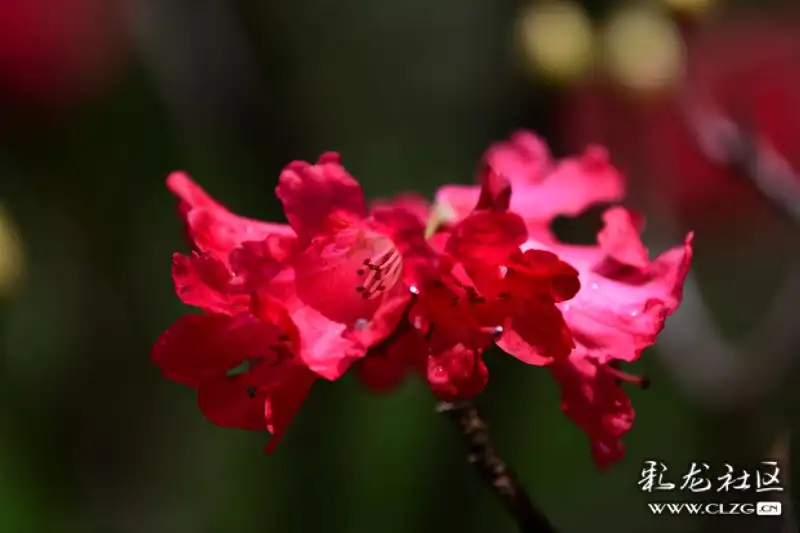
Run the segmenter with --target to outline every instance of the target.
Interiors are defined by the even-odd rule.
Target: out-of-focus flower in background
[[[642,93],[620,90],[621,86],[632,84],[619,75],[624,69],[608,69],[604,76],[576,88],[567,96],[563,127],[566,144],[579,147],[590,141],[608,143],[624,168],[633,170],[632,175],[641,177],[667,194],[679,214],[694,221],[700,218],[722,227],[739,222],[748,224],[769,211],[757,192],[738,175],[736,169],[710,156],[708,148],[698,143],[688,106],[731,121],[743,132],[774,150],[794,169],[800,168],[800,109],[796,96],[800,87],[800,42],[796,37],[800,27],[792,21],[761,20],[751,17],[708,21],[683,35],[686,54],[682,75],[667,90],[642,98]],[[653,30],[647,33],[654,39],[659,33]],[[627,46],[629,51],[643,46]],[[651,56],[643,61],[654,63]]]
[[[0,95],[15,102],[40,107],[61,107],[79,102],[99,93],[113,81],[124,61],[129,44],[122,19],[116,8],[116,3],[106,0],[3,0],[0,4]]]

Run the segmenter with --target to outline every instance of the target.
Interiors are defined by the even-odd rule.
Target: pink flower
[[[619,380],[642,384],[642,380],[617,371],[616,361],[632,362],[639,357],[644,349],[654,344],[665,320],[680,305],[683,284],[692,256],[692,234],[687,235],[684,243],[651,260],[639,237],[644,219],[620,207],[608,208],[603,217],[606,226],[598,233],[598,245],[581,246],[562,243],[550,232],[549,225],[557,215],[576,215],[596,202],[605,202],[621,196],[624,192],[620,174],[608,164],[600,149],[592,149],[580,161],[568,160],[553,167],[570,170],[547,173],[543,144],[530,133],[519,132],[508,142],[490,147],[484,160],[488,170],[485,176],[502,175],[511,183],[523,183],[523,200],[515,201],[517,189],[511,194],[510,206],[517,205],[532,234],[520,247],[525,253],[550,254],[578,270],[580,288],[572,298],[556,302],[575,347],[567,356],[529,362],[546,363],[563,388],[562,405],[566,414],[588,433],[598,465],[605,466],[621,457],[622,443],[618,440],[630,427],[634,413],[629,402],[620,400]],[[444,187],[437,196],[440,202],[456,201],[455,220],[462,211],[458,203],[481,196],[478,187],[451,187]],[[503,350],[514,352],[514,337],[502,336],[497,343]],[[535,188],[530,183],[539,183],[545,174],[547,185]],[[518,330],[528,332],[536,325],[530,324]]]

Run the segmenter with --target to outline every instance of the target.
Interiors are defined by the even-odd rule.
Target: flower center
[[[363,268],[357,269],[356,274],[364,280],[359,285],[354,289],[365,299],[373,299],[379,297],[386,289],[394,286],[401,276],[403,264],[402,257],[392,242],[384,238],[388,243],[388,247],[379,247],[374,256],[363,260]]]

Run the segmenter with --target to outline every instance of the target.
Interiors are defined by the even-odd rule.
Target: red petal
[[[315,166],[301,161],[290,162],[282,171],[276,193],[283,204],[285,214],[290,224],[304,242],[316,236],[327,231],[332,223],[342,219],[353,222],[363,219],[366,211],[362,189],[356,180],[341,166],[338,154],[326,153],[321,156]]]
[[[625,453],[625,447],[620,438],[632,428],[634,413],[630,400],[614,378],[604,370],[604,366],[600,366],[576,354],[575,354],[566,360],[554,362],[549,368],[562,389],[561,406],[564,413],[578,425],[587,435],[591,442],[591,453],[599,469],[604,469],[622,459]]]
[[[437,355],[428,355],[428,361],[427,378],[432,391],[440,400],[447,401],[470,398],[482,392],[488,382],[488,370],[479,354],[474,350],[468,349],[460,344]]]
[[[205,380],[223,375],[240,364],[247,358],[265,356],[271,356],[270,347],[277,343],[282,333],[278,327],[258,321],[249,314],[242,314],[234,317],[223,315],[187,315],[180,318],[159,338],[152,350],[152,359],[160,367],[165,377],[192,387],[196,387]]]
[[[198,406],[209,421],[221,427],[242,429],[254,431],[266,431],[265,410],[265,397],[260,394],[256,395],[252,391],[249,377],[245,373],[234,376],[222,376],[204,381],[198,388]]]
[[[489,168],[483,172],[481,179],[481,190],[478,202],[475,207],[476,210],[490,210],[500,212],[505,211],[509,209],[512,191],[512,186],[508,178],[504,175]]]
[[[262,363],[250,371],[234,376],[216,378],[205,382],[198,388],[198,403],[201,410],[211,422],[222,427],[235,428],[257,431],[267,430],[274,435],[267,447],[267,453],[273,451],[285,432],[295,414],[299,409],[316,377],[303,366],[291,363],[271,365]]]
[[[508,321],[497,344],[501,349],[526,363],[539,366],[548,364],[556,360],[564,358],[569,355],[574,346],[571,333],[564,320],[560,311],[553,302],[531,300],[527,300]]]
[[[506,279],[509,293],[517,298],[534,299],[544,296],[559,302],[573,298],[580,288],[580,284],[578,272],[573,266],[563,261],[554,253],[542,250],[528,249],[520,257],[519,253],[509,264]]]
[[[287,269],[273,279],[271,283],[260,291],[259,299],[264,295],[278,299],[287,309],[300,334],[300,347],[297,357],[306,364],[309,369],[326,379],[333,380],[340,378],[353,362],[366,354],[366,348],[352,338],[345,338],[349,325],[330,320],[298,297],[293,270]]]
[[[467,262],[486,263],[492,265],[503,265],[513,253],[519,251],[519,246],[524,243],[527,237],[527,231],[524,221],[515,213],[503,212],[477,211],[470,215],[454,228],[447,245],[447,252],[460,261]]]
[[[292,420],[307,396],[317,376],[305,367],[296,365],[286,368],[287,375],[279,384],[266,391],[266,400],[264,412],[268,431],[273,435],[265,449],[265,453],[272,453],[282,439]]]
[[[366,348],[372,347],[386,338],[395,330],[408,307],[411,298],[409,292],[404,290],[393,296],[385,299],[369,320],[364,318],[361,322],[356,321],[354,327],[346,332],[345,336],[354,340]]]
[[[227,262],[227,255],[244,241],[260,241],[271,235],[281,235],[291,239],[295,234],[288,225],[264,222],[237,216],[228,211],[225,207],[215,201],[184,172],[174,172],[167,177],[167,187],[182,201],[179,210],[189,227],[189,234],[193,244],[199,251],[214,253],[222,262]]]
[[[287,240],[284,236],[272,235],[261,241],[252,241],[244,242],[230,253],[229,260],[232,272],[237,276],[244,290],[251,294],[257,291],[259,287],[265,285],[287,265],[295,249],[296,239]]]
[[[316,239],[304,250],[294,258],[297,291],[300,298],[308,305],[332,321],[344,324],[349,328],[353,327],[360,321],[370,321],[386,300],[402,291],[403,259],[392,241],[384,235],[359,226],[354,226]]]
[[[423,376],[427,370],[427,358],[428,346],[424,336],[404,322],[392,336],[370,349],[366,357],[360,360],[357,367],[359,377],[366,386],[375,392],[387,392],[395,388],[405,378],[409,371],[416,371]]]
[[[234,282],[234,278],[223,263],[210,254],[193,252],[189,257],[179,254],[173,254],[172,276],[176,292],[181,300],[188,305],[196,306],[210,313],[218,313],[230,315],[239,313],[247,309],[249,302],[249,297],[241,292]]]
[[[385,215],[390,217],[394,214],[401,214],[408,217],[411,222],[402,222],[400,226],[412,225],[421,227],[423,231],[431,212],[432,207],[426,198],[415,193],[403,193],[387,200],[379,200],[373,201],[370,207],[370,213],[374,218],[379,219]]]

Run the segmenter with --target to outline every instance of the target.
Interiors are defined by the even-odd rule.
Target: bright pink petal
[[[360,184],[341,166],[339,154],[329,152],[321,156],[315,165],[300,161],[293,162],[286,166],[281,174],[276,194],[283,204],[285,214],[290,224],[305,243],[315,236],[327,232],[331,224],[339,225],[341,220],[353,222],[360,220],[366,215],[365,201]]]
[[[683,245],[668,250],[645,268],[638,271],[627,265],[607,261],[607,256],[598,248],[593,249],[594,262],[587,265],[586,260],[587,251],[575,251],[569,246],[557,251],[561,256],[573,264],[584,263],[580,266],[581,288],[573,300],[558,304],[572,332],[577,345],[576,351],[601,363],[615,359],[630,361],[637,359],[643,349],[654,344],[668,316],[677,309],[682,299],[683,283],[688,272],[692,256],[692,234],[688,234]],[[578,256],[575,261],[571,258],[572,254]]]
[[[178,319],[158,340],[152,350],[152,359],[161,369],[165,377],[192,387],[197,387],[205,380],[223,375],[228,371],[242,363],[245,359],[257,357],[271,357],[270,347],[278,343],[282,333],[278,327],[260,321],[248,314],[242,314],[234,317],[223,315],[186,315]]]
[[[547,225],[558,216],[576,216],[595,204],[616,202],[622,199],[625,193],[624,177],[610,164],[606,149],[596,146],[590,146],[580,157],[561,160],[541,184],[518,186],[514,180],[514,192],[511,203],[511,209],[519,213],[530,223]]]
[[[435,196],[436,205],[441,206],[446,206],[452,215],[453,223],[462,220],[474,211],[479,199],[481,192],[481,187],[473,185],[445,185],[438,189]]]
[[[598,243],[606,254],[620,263],[638,268],[646,268],[649,263],[649,254],[640,239],[640,233],[643,229],[644,219],[640,216],[622,207],[616,207],[607,210],[603,215],[604,227],[598,234]]]
[[[584,431],[591,442],[591,453],[599,469],[605,469],[622,459],[626,452],[621,437],[631,429],[634,419],[634,413],[630,400],[611,373],[607,372],[604,366],[575,353],[569,359],[555,362],[548,367],[561,387],[561,405],[563,412]]]
[[[241,292],[236,284],[235,278],[223,263],[210,254],[193,252],[188,256],[177,254],[173,255],[172,275],[176,293],[184,303],[201,308],[207,312],[231,315],[246,311],[249,305],[249,296]]]
[[[510,140],[496,143],[489,148],[484,156],[484,198],[486,194],[486,177],[494,178],[495,189],[503,190],[496,181],[499,177],[506,178],[511,186],[510,210],[520,214],[531,227],[544,232],[552,220],[559,216],[577,216],[593,204],[617,202],[625,196],[625,185],[623,176],[610,164],[607,151],[600,146],[590,146],[578,157],[565,159],[554,163],[545,144],[536,136],[529,132],[522,131],[513,134]],[[442,187],[436,194],[437,205],[446,205],[452,213],[454,221],[462,220],[471,213],[479,202],[481,191],[478,186],[462,186],[455,185]],[[503,197],[496,192],[494,197]]]
[[[235,215],[213,199],[184,172],[172,172],[167,179],[167,187],[180,199],[179,212],[188,226],[188,233],[193,245],[200,251],[214,253],[222,262],[227,262],[227,256],[235,248],[245,241],[260,241],[271,235],[281,235],[291,239],[295,236],[293,230],[287,225],[259,221]]]
[[[545,142],[532,132],[521,130],[512,134],[509,140],[495,143],[488,148],[484,155],[484,162],[487,167],[509,179],[515,190],[526,185],[535,185],[542,181],[550,170],[552,165],[550,152]]]

